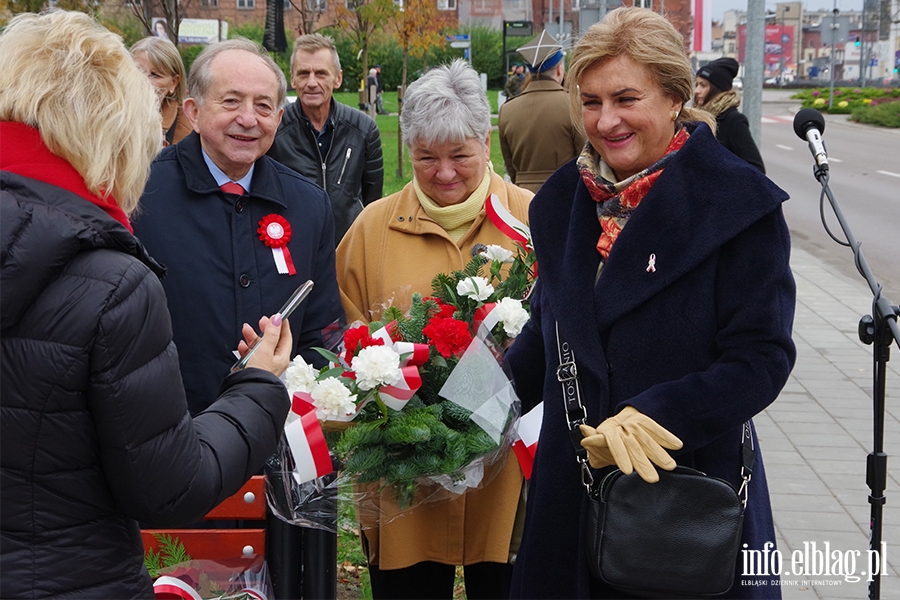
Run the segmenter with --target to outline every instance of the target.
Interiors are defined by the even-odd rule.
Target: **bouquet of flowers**
[[[430,498],[446,497],[427,491],[446,489],[455,494],[486,484],[495,470],[487,468],[504,456],[510,442],[511,425],[518,415],[518,400],[501,366],[503,352],[529,319],[528,298],[536,268],[533,252],[521,244],[515,253],[498,246],[486,246],[460,271],[435,276],[432,282],[432,296],[413,295],[410,310],[404,314],[395,307],[386,308],[381,321],[352,327],[344,332],[342,348],[335,352],[318,348],[329,364],[319,370],[296,357],[284,376],[294,403],[293,413],[322,427],[322,436],[309,426],[303,435],[313,457],[327,446],[343,479],[353,481],[358,511],[366,499],[383,523],[386,516],[376,497],[390,491],[400,511]],[[306,461],[306,449],[299,452],[291,442],[295,479],[313,480],[321,471],[296,467]],[[331,467],[320,457],[325,472]],[[291,511],[276,509],[276,515]]]

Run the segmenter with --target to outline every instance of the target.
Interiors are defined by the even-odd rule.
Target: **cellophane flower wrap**
[[[296,357],[284,376],[296,407],[300,403],[320,421],[328,449],[340,474],[336,480],[305,482],[299,488],[326,496],[340,485],[341,499],[353,499],[363,527],[386,523],[414,505],[445,499],[486,485],[503,466],[511,440],[511,426],[518,415],[519,403],[503,367],[503,353],[528,320],[528,298],[536,269],[533,252],[519,245],[516,254],[499,246],[488,246],[460,271],[434,276],[431,296],[412,294],[410,309],[405,313],[390,305],[380,321],[352,326],[343,333],[343,345],[335,352],[317,349],[329,362],[319,370]],[[293,523],[332,530],[305,506],[296,503],[295,508],[273,507],[276,514]]]

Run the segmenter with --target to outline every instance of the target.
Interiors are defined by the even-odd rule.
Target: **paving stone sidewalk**
[[[782,591],[784,599],[868,598],[867,557],[870,511],[866,481],[866,457],[873,447],[873,386],[872,349],[858,340],[857,325],[861,315],[870,314],[872,297],[863,278],[853,281],[802,249],[794,247],[791,261],[797,283],[797,308],[793,333],[799,356],[792,375],[777,401],[755,419],[766,468],[773,506],[778,549],[783,558]],[[881,598],[900,599],[900,469],[900,353],[894,345],[887,373],[884,450],[888,455],[888,478],[882,540],[886,542],[887,570],[881,579]],[[824,551],[827,545],[831,575],[811,564],[812,550]],[[785,575],[792,567],[792,553],[799,551],[810,573]],[[900,302],[900,290],[884,291],[894,303]],[[860,576],[860,581],[854,583],[851,576]]]

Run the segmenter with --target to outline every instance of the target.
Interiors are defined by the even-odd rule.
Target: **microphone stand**
[[[869,579],[869,598],[875,600],[880,599],[881,575],[886,566],[886,557],[883,548],[882,536],[883,510],[886,499],[884,495],[887,473],[887,455],[883,452],[886,372],[887,363],[890,359],[890,347],[895,341],[900,349],[900,328],[897,321],[900,314],[900,306],[894,305],[882,294],[882,287],[876,280],[861,250],[861,243],[856,240],[828,184],[829,176],[827,165],[815,164],[814,173],[830,203],[849,245],[853,250],[856,268],[865,279],[874,296],[872,306],[872,315],[863,315],[858,326],[858,335],[862,342],[873,347],[873,371],[874,447],[867,457],[867,468],[866,481],[870,491],[868,499],[871,506],[870,517],[870,534],[867,571]],[[826,229],[833,239],[837,241],[825,225]]]

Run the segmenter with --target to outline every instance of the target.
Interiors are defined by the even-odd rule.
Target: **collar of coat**
[[[444,229],[427,214],[420,204],[411,182],[399,192],[400,197],[388,219],[390,229],[415,235],[436,234],[449,236]],[[495,194],[506,209],[510,209],[506,187],[502,179],[496,173],[492,171],[488,195]],[[486,211],[483,206],[469,230],[476,230],[486,217]],[[464,241],[468,236],[464,236],[460,241]]]
[[[203,195],[220,192],[220,189],[205,163],[202,156],[200,138],[197,132],[193,132],[179,143],[172,147],[183,172],[187,187],[192,192]],[[284,191],[277,173],[275,161],[264,154],[255,163],[253,177],[249,194],[252,198],[270,201],[287,208]]]
[[[789,196],[753,167],[723,148],[705,124],[691,126],[691,137],[673,159],[636,209],[618,238],[595,286],[600,256],[594,247],[600,231],[595,204],[581,179],[573,160],[555,173],[545,184],[531,203],[529,216],[542,282],[542,298],[549,300],[555,315],[577,315],[576,325],[580,331],[605,331],[617,320],[696,267],[730,240],[779,207]],[[655,255],[655,272],[648,271],[650,255]]]

